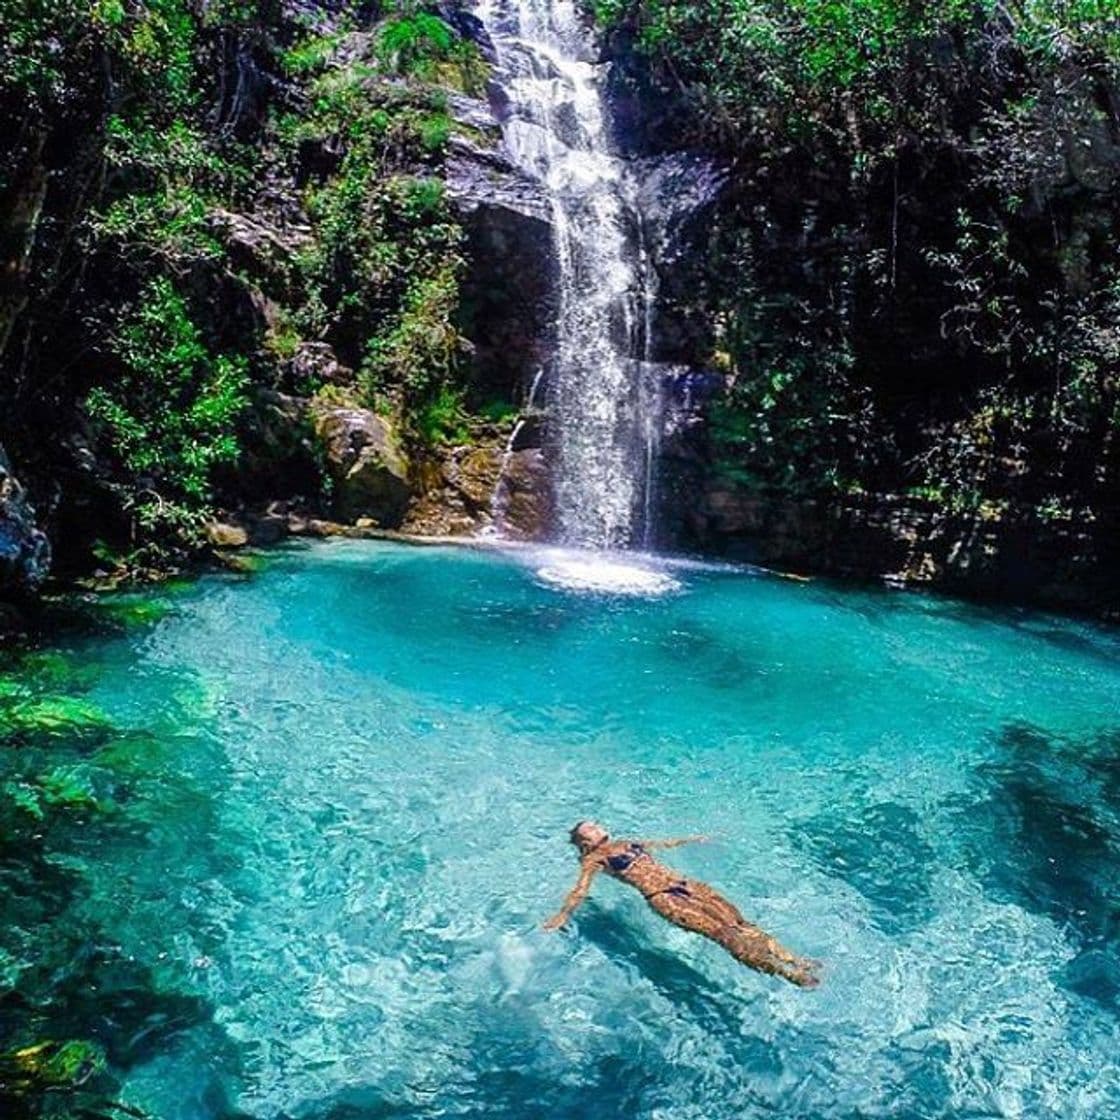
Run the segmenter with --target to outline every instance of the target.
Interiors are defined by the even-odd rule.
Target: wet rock
[[[660,362],[697,364],[712,350],[711,317],[696,298],[701,289],[696,270],[703,262],[716,211],[728,182],[727,169],[713,159],[688,152],[635,160],[630,171],[636,191],[636,210],[641,216],[643,237],[655,277],[657,296],[650,318],[649,354]]]
[[[472,265],[463,283],[464,332],[476,342],[472,380],[482,395],[508,400],[528,388],[538,370],[549,362],[558,304],[558,291],[550,199],[540,183],[515,166],[502,141],[500,125],[501,91],[495,84],[488,102],[463,96],[452,96],[448,109],[467,134],[454,136],[449,144],[443,173],[447,194],[468,235],[467,258]]]
[[[336,514],[344,520],[352,522],[361,517],[373,518],[381,527],[396,528],[403,522],[411,494],[408,475],[408,463],[400,447],[396,434],[388,420],[366,409],[316,403],[312,407],[312,421],[315,435],[324,456],[327,470],[334,484],[334,503]]]
[[[457,2],[442,2],[437,5],[436,9],[440,17],[454,29],[463,38],[475,43],[483,57],[490,63],[496,62],[496,51],[483,22],[473,13]]]
[[[453,458],[447,469],[448,480],[474,508],[481,511],[490,509],[501,466],[499,457],[492,447],[468,448]]]
[[[979,511],[952,513],[936,504],[891,494],[865,494],[820,501],[773,497],[713,480],[697,491],[688,526],[680,536],[684,544],[777,568],[822,573],[860,580],[880,580],[892,586],[934,587],[964,595],[1089,611],[1107,618],[1120,618],[1120,592],[1112,575],[1120,558],[1120,533],[1112,517],[1084,522],[1042,520],[1032,508],[1010,506],[995,517]]]
[[[208,542],[214,547],[220,549],[235,549],[245,547],[249,541],[249,533],[243,526],[226,521],[212,521],[206,525],[205,531]]]
[[[480,210],[499,210],[548,227],[552,220],[550,203],[541,185],[516,167],[502,148],[497,145],[498,133],[490,133],[493,148],[456,135],[449,143],[444,175],[448,195],[462,215],[470,217]],[[483,124],[497,127],[482,103],[459,97],[456,103],[473,130],[480,131]]]
[[[293,386],[315,386],[325,384],[346,385],[354,383],[354,374],[350,368],[341,363],[332,347],[324,342],[304,342],[299,344],[294,354],[285,363],[285,380]]]
[[[11,465],[2,447],[0,447],[0,594],[34,592],[45,580],[50,566],[51,552],[47,536],[36,526],[35,513],[22,487],[12,473]]]
[[[404,527],[410,534],[443,537],[471,535],[490,525],[494,495],[501,468],[501,440],[491,436],[479,443],[444,449],[442,453],[419,464],[417,470],[419,494],[410,511]]]
[[[510,453],[504,462],[495,516],[497,526],[503,534],[517,539],[540,540],[547,538],[551,526],[553,513],[553,498],[550,473],[542,450],[537,447]]]
[[[454,140],[449,151],[446,172],[447,192],[468,235],[467,258],[473,263],[463,282],[464,331],[475,341],[473,380],[482,395],[511,400],[519,386],[523,393],[551,356],[558,305],[558,281],[549,203],[539,184],[516,169],[502,149],[486,149],[464,140]]]

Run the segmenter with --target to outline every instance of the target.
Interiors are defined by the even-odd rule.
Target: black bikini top
[[[640,843],[634,842],[629,845],[629,850],[609,857],[605,861],[607,866],[611,871],[619,873],[627,871],[637,859],[648,854]]]

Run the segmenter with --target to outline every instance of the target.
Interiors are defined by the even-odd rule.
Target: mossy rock
[[[51,696],[16,700],[5,704],[0,695],[0,736],[21,739],[47,737],[97,738],[111,731],[111,722],[101,710],[84,700],[67,696]]]
[[[0,1055],[0,1078],[11,1089],[28,1093],[45,1090],[58,1090],[78,1088],[106,1069],[105,1051],[96,1043],[84,1040],[71,1040],[61,1041],[45,1040],[40,1042]]]

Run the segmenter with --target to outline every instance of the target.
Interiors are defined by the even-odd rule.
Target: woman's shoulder
[[[610,859],[630,850],[631,846],[629,841],[611,841],[600,846],[584,857],[584,862],[594,866],[606,865]]]

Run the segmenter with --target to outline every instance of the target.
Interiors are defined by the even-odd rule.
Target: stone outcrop
[[[244,501],[252,503],[297,497],[309,499],[320,492],[322,469],[307,398],[258,387],[252,395],[250,407],[243,421],[241,434],[242,452],[237,468],[235,483],[228,488]]]
[[[553,496],[550,472],[542,449],[537,446],[512,451],[506,458],[495,503],[498,527],[504,536],[519,540],[542,540],[547,538],[553,519]]]
[[[47,537],[36,525],[35,514],[22,487],[12,473],[11,465],[2,447],[0,447],[0,595],[19,594],[34,591],[45,580],[50,566],[51,552]]]
[[[403,521],[410,501],[409,465],[390,422],[385,418],[363,408],[313,402],[311,409],[313,429],[324,458],[326,469],[333,485],[333,503],[336,515],[345,521],[356,521],[360,518],[370,518],[383,528],[398,528]]]
[[[403,526],[407,532],[425,536],[457,536],[473,534],[491,525],[493,495],[501,467],[501,442],[491,435],[482,437],[474,444],[442,449],[441,453],[430,455],[417,469],[418,493]]]
[[[462,305],[466,312],[465,334],[475,340],[474,379],[482,395],[509,400],[512,387],[520,386],[525,394],[538,370],[550,360],[558,305],[557,270],[550,203],[540,184],[518,169],[503,150],[498,116],[502,106],[460,96],[449,98],[449,109],[463,130],[449,142],[443,175],[447,193],[467,234],[467,256],[472,264],[464,278]]]
[[[711,484],[698,502],[690,526],[690,542],[712,552],[776,568],[862,580],[878,580],[893,586],[934,588],[966,596],[1008,602],[1027,602],[1120,620],[1120,583],[1113,574],[1120,570],[1120,520],[1044,519],[1030,509],[949,513],[935,505],[893,495],[863,495],[833,502],[768,498],[724,485]]]

